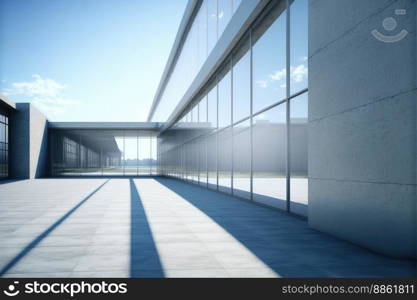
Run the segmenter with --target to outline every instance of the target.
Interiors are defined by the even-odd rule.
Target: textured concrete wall
[[[47,119],[34,106],[27,103],[18,103],[16,106],[17,110],[12,119],[11,120],[11,134],[10,138],[11,144],[10,154],[11,178],[22,179],[30,179],[45,176],[47,156]]]
[[[311,227],[351,241],[377,251],[399,257],[416,257],[416,104],[417,100],[416,67],[416,0],[394,0],[311,0],[309,18],[309,150],[309,222]],[[409,32],[403,40],[393,43],[386,43],[375,38],[370,32],[375,29],[387,35],[394,35],[404,29]],[[391,16],[398,22],[398,27],[390,32],[384,29],[382,21]],[[395,9],[406,9],[406,15],[395,15]]]
[[[31,106],[30,113],[30,178],[37,178],[42,177],[46,175],[47,151],[48,128],[47,121],[44,115],[40,112],[33,106]]]

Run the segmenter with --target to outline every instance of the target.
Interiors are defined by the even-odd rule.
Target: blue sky
[[[154,0],[150,1],[138,0],[0,0],[0,91],[14,102],[33,102],[53,121],[145,121],[164,68],[186,5],[187,0]]]

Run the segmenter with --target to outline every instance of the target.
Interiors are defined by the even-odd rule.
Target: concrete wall
[[[48,135],[48,126],[46,117],[38,110],[31,104],[30,115],[30,178],[35,178],[44,177],[46,174],[47,155]]]
[[[400,257],[416,257],[416,138],[417,134],[416,111],[417,94],[416,87],[416,0],[337,0],[311,0],[309,12],[309,189],[309,222],[311,227],[353,242],[379,252]],[[376,28],[382,33],[393,35],[405,28],[409,34],[401,41],[394,43],[381,42],[370,33]],[[399,27],[391,33],[383,29],[382,22],[387,17],[396,18]],[[395,9],[407,9],[407,15],[395,15]]]
[[[11,123],[10,128],[11,132],[10,137],[10,164],[11,168],[10,173],[10,178],[21,179],[30,179],[45,176],[47,156],[47,119],[34,106],[27,103],[18,103],[16,106],[16,112],[11,119]]]

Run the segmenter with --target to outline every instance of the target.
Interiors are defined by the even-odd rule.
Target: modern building
[[[170,177],[251,202],[283,211],[306,220],[311,228],[392,257],[416,259],[417,143],[417,128],[416,1],[277,0],[190,0],[188,4],[146,123],[70,123],[50,122],[30,104],[13,104],[2,96],[0,104],[0,178],[141,176]]]

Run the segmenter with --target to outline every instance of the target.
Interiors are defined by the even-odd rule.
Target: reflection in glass
[[[233,13],[235,13],[235,12],[238,8],[240,5],[242,1],[243,0],[232,0],[233,9]]]
[[[8,140],[8,119],[9,118],[4,115],[0,114],[0,179],[4,179],[8,177],[8,149],[9,145]]]
[[[218,0],[218,14],[217,12],[218,20],[218,37],[220,38],[231,18],[233,11],[233,1],[231,0]]]
[[[233,123],[237,122],[250,115],[250,102],[251,88],[250,59],[249,44],[249,40],[247,37],[245,41],[239,51],[234,54],[233,59],[234,66],[233,67]]]
[[[54,176],[123,176],[150,175],[152,169],[156,174],[156,167],[157,163],[156,159],[158,146],[154,137],[150,137],[151,133],[144,132],[140,132],[136,130],[113,130],[103,129],[101,130],[51,130],[50,137],[50,148],[51,174]]]
[[[100,135],[98,131],[89,133],[90,139],[95,136],[97,137],[96,141],[100,146],[100,152],[102,156],[101,163],[101,167],[103,175],[123,175],[123,153],[124,149],[123,138],[123,131],[116,131],[104,130]],[[87,150],[85,145],[81,144],[80,147],[81,157],[81,161],[83,161]],[[87,136],[83,135],[79,142],[87,141]],[[84,165],[84,162],[80,163]]]
[[[197,14],[185,39],[184,44],[170,78],[162,95],[154,116],[152,121],[166,121],[171,113],[180,101],[189,87],[210,53],[215,46],[218,40],[230,21],[233,13],[240,4],[240,0],[204,0]]]
[[[191,143],[191,153],[192,171],[192,180],[194,183],[198,183],[199,178],[198,180],[199,170],[198,171],[199,163],[199,154],[197,140],[193,140]]]
[[[206,143],[207,139],[204,137],[199,139],[199,175],[200,185],[205,186],[207,185],[207,147]]]
[[[208,130],[207,113],[207,98],[205,95],[200,101],[199,105],[198,106],[199,120],[197,130],[198,130],[197,135],[197,136],[201,136],[202,135],[207,134]]]
[[[140,136],[138,146],[139,144],[139,149],[138,154],[139,152],[138,159],[138,174],[141,175],[149,175],[150,173],[151,164],[150,149],[150,138],[148,137],[141,137]]]
[[[307,216],[308,194],[308,114],[308,93],[305,93],[295,98],[291,99],[290,106],[290,148],[291,152],[290,156],[291,162],[291,179],[290,184],[291,194],[291,201],[290,208],[292,212],[306,216]]]
[[[220,191],[231,193],[231,185],[232,163],[232,128],[228,127],[218,133],[218,144],[219,142],[218,151],[218,187]]]
[[[203,89],[197,111],[190,106],[180,121],[161,135],[159,147],[166,174],[199,181],[199,185],[230,193],[233,187],[233,195],[247,198],[271,206],[285,210],[290,199],[290,211],[305,216],[308,193],[307,146],[307,92],[289,100],[291,105],[287,106],[287,78],[291,83],[290,90],[292,94],[307,87],[308,72],[307,67],[307,0],[296,0],[291,2],[291,61],[286,62],[290,57],[286,57],[286,1],[271,1],[251,28],[231,52],[231,57],[224,60],[225,67],[218,70]],[[227,21],[240,4],[241,0],[204,0],[207,9],[208,43],[208,53],[212,50],[218,37],[226,27]],[[291,151],[290,163],[291,169],[287,171],[287,150]],[[287,185],[290,179],[290,198],[287,199]],[[249,36],[252,43],[252,62],[249,44]],[[290,126],[289,146],[287,139],[288,125]],[[252,91],[253,108],[251,117],[251,93]],[[290,70],[286,71],[287,63],[292,66]],[[287,107],[290,114],[290,120],[287,120]],[[253,68],[251,82],[251,64]],[[190,60],[193,54],[189,53]]]
[[[219,99],[218,100],[219,106],[218,111],[219,127],[220,129],[226,127],[230,125],[232,116],[231,115],[231,75],[230,71],[219,81],[218,88],[218,95]]]
[[[250,199],[250,176],[251,166],[250,131],[250,121],[248,120],[238,124],[234,126],[233,131],[233,191],[234,195]]]
[[[216,189],[217,187],[217,135],[215,134],[211,134],[211,135],[207,137],[207,146],[208,168],[208,179],[209,187],[212,188]]]
[[[290,66],[291,64],[290,75],[290,93],[293,94],[307,87],[308,83],[308,1],[302,0],[295,0],[292,4],[290,9],[291,17],[290,33],[291,41],[291,59]]]
[[[203,2],[205,2],[207,6],[208,22],[208,53],[210,53],[214,47],[217,42],[217,0],[206,0]]]
[[[286,104],[284,103],[254,117],[253,124],[253,200],[282,209],[286,209],[286,153],[287,149],[286,142]]]
[[[217,113],[217,87],[215,87],[211,89],[211,90],[208,94],[208,124],[210,128],[211,131],[215,130],[218,128]]]
[[[207,43],[208,36],[207,17],[207,5],[205,1],[203,1],[196,18],[196,22],[198,22],[198,37],[197,44],[198,62],[197,66],[202,66],[207,57],[207,52],[208,48]]]
[[[264,33],[265,28],[268,24],[263,24],[253,31],[253,40],[255,43],[253,46],[253,112],[255,113],[266,107],[286,98],[286,16],[284,10],[278,18],[274,20],[276,12],[269,17],[273,22]]]
[[[124,149],[123,161],[124,169],[124,174],[132,176],[133,175],[137,175],[139,170],[138,168],[139,164],[138,157],[138,139],[137,132],[133,131],[134,132],[126,132],[125,134]]]
[[[156,175],[157,173],[157,140],[155,137],[151,137],[151,173],[152,175]]]

